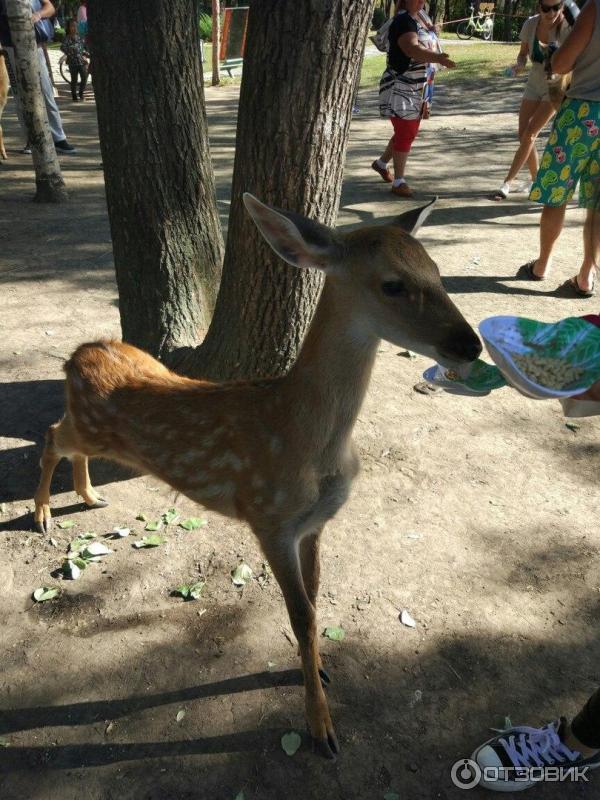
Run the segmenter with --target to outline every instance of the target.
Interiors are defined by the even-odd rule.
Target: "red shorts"
[[[391,121],[394,128],[393,146],[393,150],[401,152],[408,153],[419,129],[421,119],[403,119],[396,117],[391,117]]]

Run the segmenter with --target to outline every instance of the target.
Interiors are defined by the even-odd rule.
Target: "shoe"
[[[594,297],[596,293],[595,288],[595,279],[592,279],[591,290],[584,290],[579,286],[578,276],[574,276],[566,281],[557,288],[557,292],[564,297],[589,298]]]
[[[72,97],[72,102],[75,103],[79,102],[79,98],[75,96]]]
[[[405,198],[409,198],[413,196],[413,192],[412,191],[406,182],[404,182],[397,186],[392,186],[391,191],[394,195]]]
[[[27,144],[18,152],[22,154],[30,155],[32,152],[31,148],[29,144]]]
[[[600,766],[600,752],[589,758],[585,758],[577,751],[570,750],[561,739],[561,735],[566,725],[566,719],[563,717],[539,729],[525,726],[512,727],[489,740],[475,750],[471,758],[479,768],[481,774],[478,785],[492,790],[505,792],[522,790],[544,781],[546,777],[546,769],[553,768],[548,770],[547,777],[551,780],[557,768],[567,768],[572,767],[593,769]]]
[[[360,109],[358,105],[353,105],[352,110],[352,114],[355,115],[359,114],[360,113]]]
[[[377,159],[371,165],[372,169],[380,175],[384,181],[388,183],[392,183],[393,179],[392,174],[389,168],[383,168],[377,163]]]
[[[497,201],[506,200],[511,190],[510,184],[508,182],[504,182],[498,190],[492,195],[492,199]]]
[[[520,266],[515,277],[527,280],[536,281],[540,281],[545,280],[545,276],[539,276],[533,272],[536,263],[535,259]]]
[[[72,154],[76,152],[76,148],[72,145],[65,139],[54,143],[55,148],[59,153]]]

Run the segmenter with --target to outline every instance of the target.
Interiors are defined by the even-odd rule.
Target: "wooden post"
[[[220,84],[219,60],[220,40],[220,0],[212,0],[212,77],[211,84],[215,86]]]
[[[31,5],[29,0],[7,0],[7,14],[14,50],[17,91],[29,142],[32,148],[33,163],[36,177],[36,194],[34,198],[35,202],[64,202],[68,197],[59,162],[52,138],[40,82],[40,66],[32,19]]]

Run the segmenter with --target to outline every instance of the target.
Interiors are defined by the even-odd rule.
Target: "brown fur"
[[[293,630],[299,642],[305,679],[306,712],[310,730],[323,754],[332,757],[338,746],[322,686],[315,610],[319,578],[319,536],[325,524],[344,504],[359,464],[352,442],[352,430],[365,395],[380,337],[438,359],[473,360],[481,350],[478,338],[444,291],[437,268],[419,243],[396,225],[367,227],[343,236],[294,215],[293,224],[253,198],[245,201],[264,236],[292,264],[324,269],[326,280],[316,314],[295,365],[286,376],[269,380],[217,384],[180,377],[151,357],[129,345],[110,340],[81,345],[67,363],[67,411],[63,420],[50,428],[41,462],[42,476],[35,497],[35,519],[39,531],[50,529],[50,482],[54,468],[63,455],[72,459],[75,490],[91,508],[102,501],[91,485],[87,469],[87,458],[100,455],[154,474],[185,495],[211,509],[246,521],[255,533],[283,591]],[[390,283],[400,291],[389,293]]]

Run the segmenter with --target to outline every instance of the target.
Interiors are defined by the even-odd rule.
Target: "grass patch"
[[[449,83],[473,81],[497,76],[504,79],[503,70],[515,62],[519,48],[519,44],[489,44],[484,42],[465,46],[457,46],[453,49],[450,44],[446,49],[449,54],[457,63],[456,69],[451,70],[443,69],[436,75],[436,82]],[[363,63],[360,85],[362,89],[377,86],[385,68],[386,58],[384,54],[373,56],[366,56]]]

